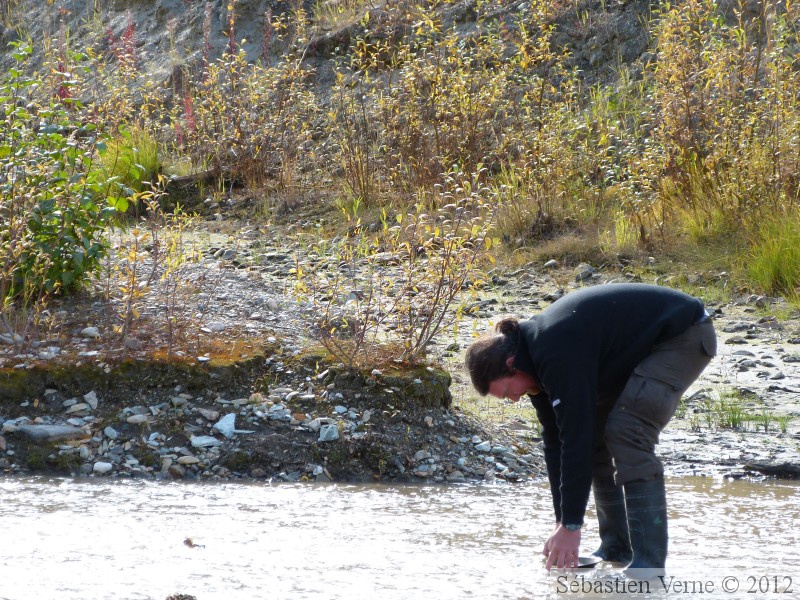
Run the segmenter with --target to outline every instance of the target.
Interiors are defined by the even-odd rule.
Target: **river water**
[[[196,596],[199,600],[226,599],[490,599],[555,598],[800,598],[800,486],[795,482],[760,483],[703,478],[668,479],[671,542],[666,582],[653,588],[622,588],[616,570],[602,569],[546,573],[538,553],[553,524],[548,488],[542,483],[450,486],[371,486],[291,484],[198,484],[130,481],[0,478],[0,600],[163,599],[178,592]],[[582,549],[590,552],[598,541],[591,507]]]

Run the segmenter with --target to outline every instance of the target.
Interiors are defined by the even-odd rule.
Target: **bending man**
[[[627,564],[626,574],[643,580],[663,574],[667,552],[667,514],[662,464],[654,454],[659,435],[676,410],[682,395],[716,354],[716,337],[713,324],[701,301],[676,290],[645,284],[613,284],[585,288],[568,294],[528,321],[505,319],[468,349],[465,363],[477,392],[517,401],[524,394],[530,395],[542,427],[545,458],[556,518],[556,528],[543,547],[547,567],[577,567],[582,526],[590,489],[594,492],[601,544],[594,554],[604,560]]]

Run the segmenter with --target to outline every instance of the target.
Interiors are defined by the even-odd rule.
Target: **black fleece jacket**
[[[542,312],[520,323],[519,344],[513,367],[536,377],[542,392],[531,399],[543,428],[544,451],[556,517],[563,524],[582,524],[591,486],[596,422],[607,415],[636,366],[659,344],[683,332],[705,315],[702,301],[675,290],[647,284],[610,284],[586,288],[567,294]]]

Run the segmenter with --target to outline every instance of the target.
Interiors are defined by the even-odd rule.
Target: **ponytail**
[[[519,323],[517,319],[511,318],[504,318],[495,325],[493,332],[483,335],[468,348],[465,359],[465,365],[469,373],[473,385],[480,395],[485,396],[488,392],[490,384],[497,379],[513,374],[512,370],[507,364],[508,358],[516,355],[519,342]]]
[[[516,340],[519,333],[519,323],[517,319],[511,318],[505,318],[500,321],[494,326],[494,330],[498,333],[505,336],[513,336]]]

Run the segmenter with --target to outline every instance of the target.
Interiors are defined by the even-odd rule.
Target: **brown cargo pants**
[[[652,479],[663,475],[663,466],[655,454],[655,446],[658,442],[660,433],[674,414],[684,393],[706,367],[717,351],[717,341],[712,321],[706,317],[682,333],[657,346],[635,369],[608,416],[596,460],[595,473],[610,468],[610,464],[602,465],[605,457],[613,459],[615,481],[619,486],[632,481]]]

